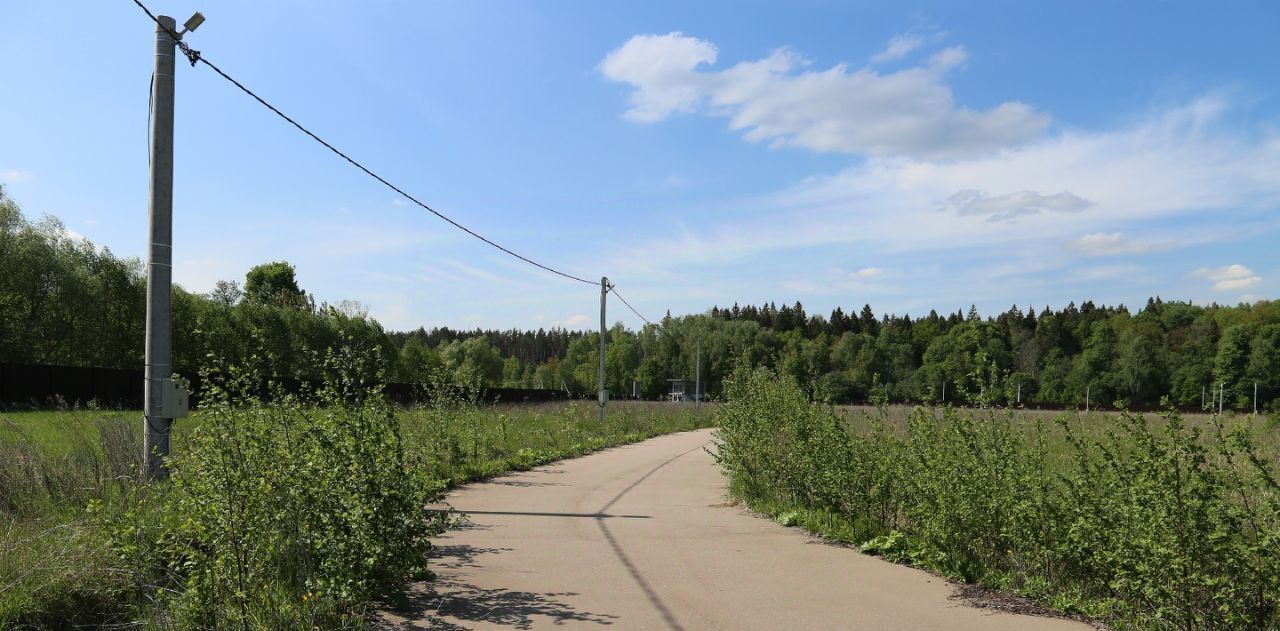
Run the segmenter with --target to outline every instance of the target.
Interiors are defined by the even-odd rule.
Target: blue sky
[[[811,313],[871,304],[879,314],[1054,305],[1083,300],[1139,306],[1148,297],[1228,303],[1278,297],[1280,275],[1280,5],[1269,2],[698,3],[498,2],[196,2],[152,1],[151,6],[182,21],[198,8],[209,20],[187,40],[214,62],[312,129],[434,207],[522,254],[583,277],[609,276],[647,317],[703,311],[714,304],[802,301]],[[325,301],[360,300],[390,328],[593,326],[599,292],[510,260],[401,199],[308,140],[205,68],[183,66],[177,76],[175,279],[190,290],[209,291],[217,279],[240,279],[253,264],[282,258],[296,265],[303,287]],[[143,255],[146,233],[146,131],[152,28],[130,1],[62,3],[7,1],[0,23],[3,96],[0,100],[0,179],[29,215],[55,214],[73,231],[122,255]],[[609,320],[641,323],[614,301]]]

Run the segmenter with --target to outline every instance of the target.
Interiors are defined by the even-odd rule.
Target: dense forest
[[[993,317],[983,317],[975,310],[922,316],[875,315],[870,305],[846,313],[841,307],[826,315],[807,313],[802,304],[714,308],[703,314],[672,317],[634,332],[616,324],[610,331],[606,352],[607,386],[615,396],[661,397],[672,378],[694,378],[696,340],[702,340],[702,375],[707,396],[718,396],[735,357],[741,355],[795,378],[816,398],[840,402],[886,397],[891,401],[986,401],[1035,405],[1159,405],[1162,399],[1193,408],[1212,400],[1219,384],[1224,384],[1228,407],[1251,408],[1255,382],[1263,408],[1280,406],[1280,300],[1237,306],[1201,305],[1152,298],[1138,311],[1084,302],[1056,310],[1013,307]],[[588,395],[596,389],[598,334],[557,329],[530,331],[424,329],[387,333],[358,303],[319,303],[299,286],[288,262],[270,262],[250,269],[243,281],[222,281],[207,295],[174,288],[174,365],[179,374],[192,374],[211,356],[237,363],[255,355],[270,358],[272,371],[282,376],[313,377],[308,350],[326,349],[344,337],[376,350],[384,360],[389,380],[422,381],[439,372],[493,386],[555,388]],[[140,368],[146,291],[143,265],[71,234],[53,217],[30,222],[0,188],[0,362]]]

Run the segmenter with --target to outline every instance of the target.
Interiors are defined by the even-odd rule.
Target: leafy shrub
[[[237,369],[209,372],[201,422],[184,436],[184,452],[170,461],[172,483],[138,490],[161,503],[157,520],[144,499],[126,504],[129,512],[112,514],[107,525],[120,559],[131,566],[142,583],[168,588],[153,594],[180,626],[251,628],[295,628],[358,623],[361,607],[379,592],[425,570],[428,537],[439,532],[443,517],[424,510],[439,488],[407,464],[395,411],[373,382],[364,381],[369,355],[347,346],[331,351],[318,361],[328,378],[319,390],[296,397],[278,390],[266,400],[251,394],[259,375]]]
[[[726,385],[727,399],[717,411],[718,458],[729,479],[731,491],[757,508],[841,540],[857,542],[864,552],[931,568],[953,578],[1016,591],[1063,610],[1106,617],[1120,625],[1179,629],[1276,628],[1280,623],[1280,490],[1273,467],[1254,445],[1247,425],[1227,430],[1216,416],[1207,431],[1189,426],[1172,410],[1155,422],[1127,412],[1099,437],[1087,438],[1063,416],[1059,421],[1056,450],[1049,448],[1047,429],[1023,423],[1014,411],[915,408],[901,432],[886,431],[884,407],[863,426],[848,428],[831,407],[806,400],[803,389],[766,369],[740,364]]]
[[[377,594],[399,588],[405,578],[424,575],[428,538],[444,524],[445,514],[423,509],[448,486],[664,433],[706,427],[711,414],[696,418],[689,407],[639,403],[612,404],[604,424],[597,420],[594,405],[541,404],[495,408],[484,405],[470,385],[450,380],[430,386],[431,402],[423,407],[395,411],[378,392],[379,356],[348,339],[343,346],[310,361],[328,380],[314,392],[288,397],[278,388],[262,388],[259,375],[271,373],[269,360],[245,367],[217,363],[206,373],[203,410],[176,426],[170,483],[138,484],[140,420],[136,413],[105,415],[94,412],[22,413],[0,419],[0,628],[140,627],[151,628],[343,628],[363,626],[363,611]]]

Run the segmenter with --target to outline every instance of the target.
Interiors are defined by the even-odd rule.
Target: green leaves
[[[129,543],[140,538],[134,530],[110,530],[120,558],[134,564],[140,574],[160,574],[163,584],[181,585],[182,589],[157,594],[184,626],[300,628],[355,612],[377,593],[425,570],[429,537],[442,529],[444,516],[424,511],[424,506],[438,498],[440,488],[407,463],[395,409],[365,377],[369,370],[369,350],[346,345],[314,357],[328,379],[317,391],[294,396],[277,387],[262,399],[254,385],[264,378],[251,368],[206,373],[207,391],[199,423],[186,434],[162,509],[167,536],[138,547]],[[139,550],[153,552],[151,557],[139,558]]]
[[[728,400],[718,408],[718,459],[729,478],[732,493],[787,525],[800,525],[837,540],[861,542],[863,552],[932,569],[953,578],[1017,591],[1059,609],[1101,615],[1119,624],[1148,628],[1275,628],[1280,622],[1280,489],[1268,457],[1259,452],[1243,424],[1227,431],[1216,416],[1207,427],[1189,424],[1172,411],[1157,420],[1123,412],[1111,425],[1096,426],[1106,417],[1062,417],[1052,432],[1009,411],[916,408],[900,424],[883,407],[858,419],[844,419],[827,406],[810,402],[796,383],[742,363],[727,382]]]

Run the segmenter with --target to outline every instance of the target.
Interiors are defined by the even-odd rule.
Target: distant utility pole
[[[1220,416],[1223,414],[1224,406],[1224,396],[1225,382],[1220,382],[1220,387],[1218,401],[1218,413]]]
[[[696,343],[695,376],[695,416],[699,416],[700,412],[701,396],[702,391],[700,378],[701,360],[701,337],[698,337]]]
[[[1258,385],[1256,380],[1253,385],[1253,412],[1255,416],[1258,414],[1258,405],[1257,401]]]
[[[1016,401],[1019,406],[1021,402],[1021,394],[1022,384],[1023,383],[1019,382],[1017,388],[1017,397]]]
[[[145,331],[144,406],[144,471],[149,480],[164,479],[168,473],[163,461],[170,453],[170,432],[174,417],[186,415],[186,393],[177,387],[172,378],[171,351],[171,330],[172,238],[175,66],[175,49],[182,34],[198,27],[204,18],[198,13],[188,20],[182,33],[178,33],[175,18],[159,15],[155,32],[155,53],[152,92],[153,96],[150,132],[149,240],[147,274],[147,301]]]
[[[1204,412],[1206,401],[1206,388],[1202,385],[1201,409]]]
[[[605,355],[606,349],[606,302],[609,285],[607,277],[601,277],[600,329],[599,354],[599,362],[598,421],[603,422],[605,418],[605,409],[607,400]]]
[[[1086,412],[1089,412],[1090,408],[1090,396],[1091,386],[1087,385],[1086,390]]]
[[[942,383],[942,402],[945,403],[946,401],[946,383],[945,379]]]

